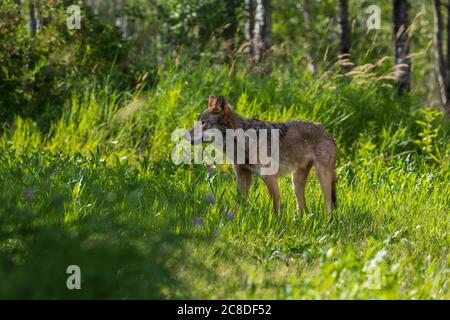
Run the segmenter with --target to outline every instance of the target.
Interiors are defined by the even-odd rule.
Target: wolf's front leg
[[[241,196],[245,199],[247,198],[253,179],[253,175],[252,172],[245,168],[241,166],[235,164],[234,169],[236,178],[237,188]],[[234,210],[236,213],[239,209],[239,203],[237,203],[235,208]]]
[[[280,192],[279,190],[277,178],[274,176],[261,176],[262,179],[266,185],[268,189],[268,191],[273,203],[275,213],[278,214],[280,213],[281,202],[280,199]]]
[[[253,176],[252,172],[245,168],[238,165],[237,164],[234,168],[236,177],[237,187],[242,196],[245,198],[247,197],[252,183],[253,177]]]

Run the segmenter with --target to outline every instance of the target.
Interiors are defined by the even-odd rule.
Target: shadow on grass
[[[170,232],[171,226],[160,226],[162,231],[146,230],[138,225],[115,221],[112,217],[88,218],[72,223],[52,223],[41,214],[25,209],[10,206],[0,210],[0,299],[85,299],[89,298],[106,299],[121,299],[126,298],[149,299],[181,298],[190,296],[190,289],[177,278],[177,271],[179,267],[203,269],[202,265],[196,262],[191,264],[184,249],[185,238]],[[65,284],[69,276],[66,272],[69,265],[78,265],[81,270],[81,290],[69,290]]]

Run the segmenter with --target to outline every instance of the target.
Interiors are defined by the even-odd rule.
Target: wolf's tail
[[[336,178],[334,178],[332,184],[332,204],[333,208],[337,208],[337,204],[336,187],[336,182],[337,182]]]

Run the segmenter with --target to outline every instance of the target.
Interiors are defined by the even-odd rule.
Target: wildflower
[[[209,204],[214,204],[215,200],[215,197],[213,193],[211,192],[207,194],[206,199],[207,200]]]
[[[199,228],[204,224],[204,222],[203,218],[199,217],[198,217],[194,219],[193,223],[194,227]]]
[[[231,211],[229,211],[225,216],[226,220],[230,221],[234,219],[235,217],[235,213]]]
[[[211,165],[208,165],[206,166],[208,174],[209,177],[213,177],[216,173],[217,172],[217,168],[215,166]]]
[[[25,199],[27,200],[31,200],[34,194],[33,190],[31,189],[27,189],[25,192]]]

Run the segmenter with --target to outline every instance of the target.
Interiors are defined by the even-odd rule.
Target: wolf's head
[[[205,142],[205,139],[208,129],[216,129],[223,131],[229,128],[233,128],[234,123],[233,116],[233,112],[225,97],[221,96],[209,96],[207,108],[201,112],[193,127],[187,130],[184,136],[194,144]]]

